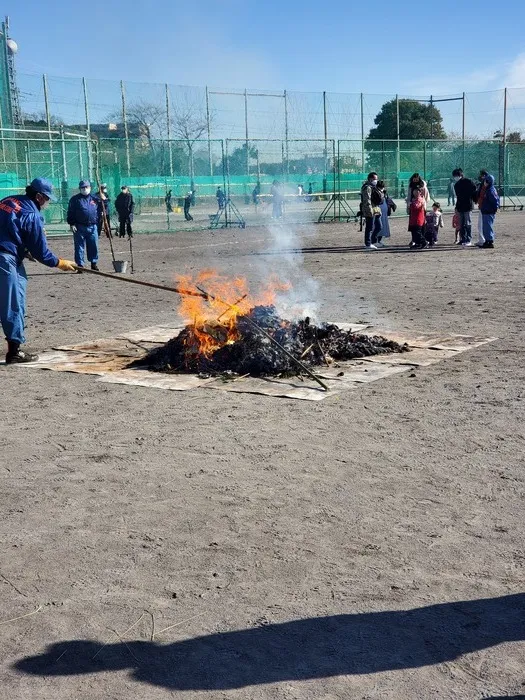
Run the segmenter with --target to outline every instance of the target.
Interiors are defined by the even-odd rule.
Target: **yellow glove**
[[[60,258],[57,267],[62,271],[68,271],[73,272],[77,270],[77,267],[75,263],[69,260],[61,259]]]

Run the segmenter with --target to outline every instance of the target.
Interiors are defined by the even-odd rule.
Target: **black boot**
[[[98,271],[99,271],[99,269],[96,263],[91,263],[91,270]]]
[[[8,341],[8,351],[5,358],[6,364],[11,364],[32,362],[38,359],[38,355],[29,353],[24,351],[20,350],[20,343],[16,341]]]

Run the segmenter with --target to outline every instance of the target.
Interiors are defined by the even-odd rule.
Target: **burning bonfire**
[[[305,372],[313,377],[312,368],[331,365],[335,362],[375,355],[408,351],[408,347],[379,336],[371,336],[346,331],[333,324],[314,325],[308,317],[293,322],[279,317],[275,304],[279,296],[289,291],[289,287],[272,278],[256,297],[251,295],[245,278],[229,279],[211,270],[200,272],[196,279],[180,276],[177,287],[189,294],[181,297],[179,313],[188,323],[177,336],[133,363],[134,367],[145,366],[154,371],[172,373],[192,373],[211,376],[231,375],[272,376],[293,376]]]

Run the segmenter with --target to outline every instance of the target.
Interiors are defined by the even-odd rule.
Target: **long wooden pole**
[[[162,290],[186,296],[196,296],[204,299],[217,301],[232,309],[236,306],[199,288],[199,291],[195,291],[177,288],[143,281],[132,278],[117,276],[113,274],[96,271],[84,267],[81,271],[115,280]],[[273,343],[277,347],[293,362],[303,371],[321,386],[325,391],[329,391],[329,387],[303,363],[293,355],[269,333],[246,315],[244,318],[254,329]]]

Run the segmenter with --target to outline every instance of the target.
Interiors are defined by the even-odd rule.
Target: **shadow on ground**
[[[409,610],[350,614],[313,618],[207,635],[168,644],[145,641],[124,642],[102,646],[98,641],[72,640],[52,644],[43,654],[19,660],[14,666],[19,672],[45,676],[71,675],[131,669],[134,680],[174,690],[223,690],[261,684],[416,668],[454,660],[464,654],[503,643],[525,640],[525,593],[496,598],[440,604]]]

